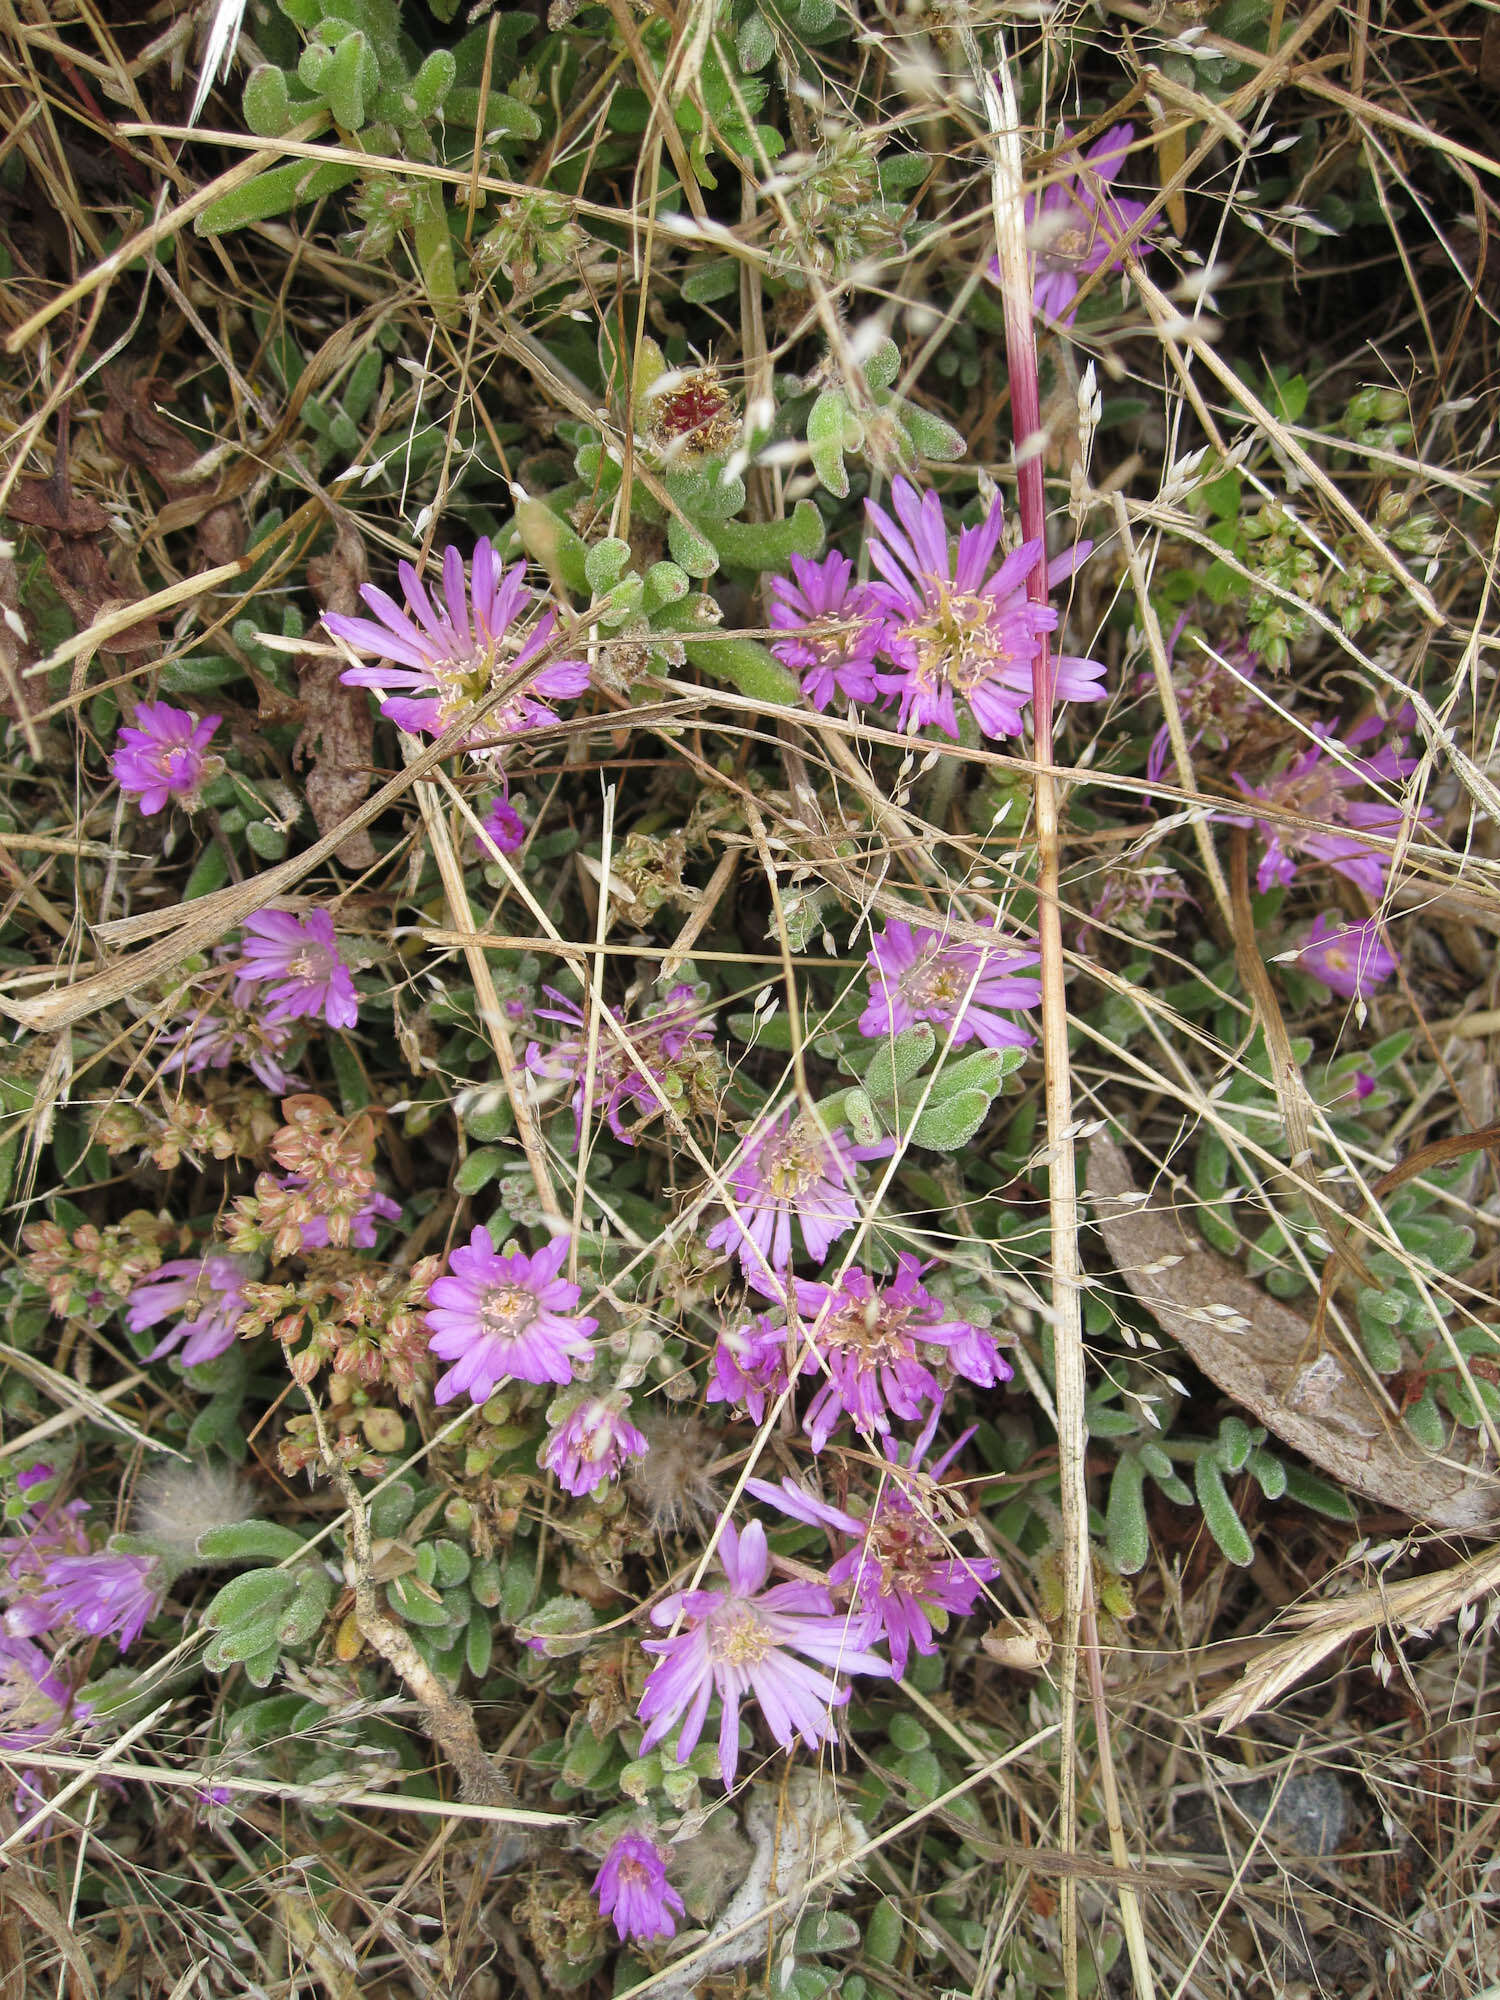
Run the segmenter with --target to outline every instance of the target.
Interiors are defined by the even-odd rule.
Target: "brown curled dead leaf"
[[[1091,1141],[1087,1181],[1090,1203],[1115,1269],[1165,1332],[1178,1341],[1198,1368],[1276,1437],[1355,1492],[1433,1526],[1475,1533],[1500,1520],[1500,1485],[1481,1438],[1458,1432],[1443,1459],[1423,1451],[1380,1404],[1369,1385],[1328,1346],[1319,1351],[1310,1320],[1265,1292],[1232,1263],[1208,1248],[1192,1226],[1189,1210],[1180,1215],[1166,1184],[1149,1196],[1137,1189],[1124,1148],[1102,1133]]]
[[[342,684],[343,663],[337,658],[305,654],[296,661],[299,696],[307,717],[293,750],[294,764],[311,754],[313,762],[305,787],[308,804],[321,835],[331,833],[367,797],[373,772],[374,722],[366,691]],[[332,552],[308,563],[308,581],[322,609],[348,615],[357,614],[361,608],[358,591],[367,574],[362,545],[357,535],[341,523]],[[351,869],[369,868],[377,858],[369,832],[360,828],[341,843],[335,858]]]

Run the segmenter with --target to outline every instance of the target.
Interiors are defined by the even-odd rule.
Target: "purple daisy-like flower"
[[[1413,810],[1388,799],[1366,796],[1372,787],[1402,783],[1421,761],[1408,753],[1405,713],[1390,723],[1373,714],[1349,730],[1342,744],[1349,751],[1387,730],[1391,737],[1371,757],[1332,758],[1325,747],[1335,738],[1330,724],[1314,724],[1315,743],[1260,783],[1252,784],[1235,771],[1233,780],[1247,800],[1259,801],[1313,825],[1292,825],[1247,814],[1222,813],[1226,823],[1254,827],[1264,846],[1256,877],[1259,894],[1296,879],[1295,853],[1326,863],[1376,902],[1384,893],[1392,856],[1361,836],[1372,835],[1393,842],[1410,823],[1430,821],[1436,816],[1426,807]]]
[[[838,692],[851,701],[873,701],[878,695],[876,660],[885,623],[869,585],[855,582],[852,562],[836,551],[818,560],[791,556],[792,577],[772,576],[768,583],[768,614],[771,627],[788,635],[772,642],[770,650],[784,664],[800,673],[803,696],[821,712]]]
[[[91,1547],[81,1519],[90,1509],[82,1499],[60,1504],[54,1499],[26,1509],[13,1525],[13,1531],[0,1539],[0,1559],[4,1564],[4,1576],[0,1580],[0,1595],[7,1600],[2,1629],[12,1637],[32,1638],[51,1629],[57,1615],[37,1597],[49,1564],[60,1556],[85,1556]],[[31,1469],[52,1477],[50,1466]],[[24,1491],[26,1473],[17,1481]]]
[[[49,1655],[29,1638],[0,1635],[0,1750],[14,1751],[32,1748],[56,1734],[67,1719],[78,1725],[88,1720],[91,1710],[86,1704],[70,1708],[71,1688],[55,1671]]]
[[[938,931],[891,919],[876,939],[869,955],[869,1002],[859,1021],[860,1034],[868,1037],[897,1035],[920,1021],[932,1024],[944,1037],[952,1028],[951,1047],[958,1048],[975,1039],[992,1048],[1029,1047],[1036,1037],[1005,1010],[1037,1006],[1042,994],[1039,980],[1017,976],[1040,962],[1040,953],[998,932],[991,946],[946,940]]]
[[[164,1594],[164,1581],[153,1558],[134,1554],[103,1552],[55,1557],[46,1564],[40,1602],[58,1620],[66,1619],[92,1637],[116,1636],[121,1652],[127,1650],[159,1607]]]
[[[897,696],[902,731],[934,725],[953,739],[959,735],[955,698],[965,699],[982,734],[993,739],[1020,736],[1044,636],[1058,625],[1056,609],[1030,601],[1025,582],[1043,553],[1038,539],[1025,542],[992,569],[1003,525],[1003,505],[997,496],[980,526],[963,529],[951,545],[939,498],[898,477],[891,488],[895,519],[872,501],[865,501],[870,526],[869,555],[885,582],[870,585],[871,597],[888,619],[881,649],[900,671],[879,677],[880,692]],[[1061,653],[1053,660],[1055,700],[1104,699],[1102,663]],[[1049,567],[1049,585],[1062,580],[1089,552],[1086,543]]]
[[[711,1025],[700,1012],[693,986],[681,984],[674,986],[662,1002],[632,1023],[618,1006],[608,1011],[621,1030],[626,1047],[601,1023],[594,1056],[593,1101],[617,1139],[628,1145],[635,1144],[635,1132],[623,1125],[622,1114],[633,1104],[641,1114],[637,1129],[661,1110],[660,1096],[674,1096],[673,1067],[714,1038]],[[534,1042],[527,1048],[526,1067],[538,1076],[574,1079],[575,1142],[581,1139],[588,1054],[588,1019],[580,1005],[549,986],[543,988],[555,1005],[536,1009],[537,1017],[577,1029],[576,1034],[547,1051]]]
[[[666,1880],[665,1856],[655,1842],[640,1833],[628,1833],[615,1840],[595,1880],[594,1889],[601,1915],[612,1918],[620,1940],[647,1942],[676,1935],[675,1917],[685,1914],[683,1900]]]
[[[326,911],[314,910],[301,920],[289,912],[267,909],[246,919],[234,998],[237,1005],[253,1004],[264,1009],[262,1018],[272,1024],[308,1017],[321,1017],[331,1028],[352,1028],[358,1020],[358,999],[351,974],[339,951],[332,920]]]
[[[386,1194],[372,1190],[364,1206],[351,1217],[347,1247],[370,1250],[376,1246],[378,1225],[399,1220],[402,1206]],[[301,1226],[301,1249],[305,1251],[329,1248],[332,1240],[326,1217],[318,1216]],[[293,1189],[307,1186],[307,1177],[294,1174],[283,1177],[281,1184],[284,1188]]]
[[[247,1309],[243,1287],[250,1268],[240,1257],[214,1253],[198,1259],[171,1260],[163,1264],[133,1289],[125,1312],[126,1324],[132,1333],[148,1329],[173,1316],[182,1315],[146,1357],[155,1361],[181,1346],[181,1360],[191,1367],[215,1359],[233,1345],[239,1320]]]
[[[646,1456],[649,1441],[628,1419],[629,1396],[587,1396],[575,1405],[550,1432],[540,1454],[539,1463],[553,1472],[566,1492],[576,1498],[592,1493],[599,1485],[616,1480],[626,1462]]]
[[[218,714],[198,718],[165,702],[142,702],[137,705],[132,724],[120,726],[111,760],[112,773],[126,797],[135,799],[143,816],[153,816],[172,799],[192,805],[211,760],[208,746],[222,718]]]
[[[1395,972],[1398,961],[1382,939],[1380,923],[1374,919],[1356,923],[1344,918],[1332,924],[1326,914],[1320,914],[1307,934],[1298,954],[1298,963],[1332,991],[1347,999],[1362,999]]]
[[[891,1415],[916,1423],[941,1403],[945,1387],[936,1369],[943,1366],[982,1387],[994,1387],[1011,1378],[1013,1372],[991,1334],[972,1323],[947,1317],[943,1305],[919,1283],[925,1267],[910,1253],[898,1255],[896,1275],[883,1285],[858,1268],[850,1269],[836,1287],[797,1279],[794,1294],[813,1362],[827,1377],[804,1413],[803,1427],[815,1452],[821,1452],[845,1413],[863,1435],[871,1438],[889,1433]],[[939,1350],[932,1361],[924,1350]]]
[[[851,1586],[856,1604],[870,1614],[887,1640],[895,1679],[903,1678],[911,1648],[926,1656],[937,1651],[934,1630],[944,1631],[949,1615],[969,1615],[986,1584],[1000,1571],[993,1558],[955,1555],[941,1528],[953,1516],[939,1484],[942,1474],[972,1434],[970,1430],[926,1473],[921,1473],[919,1452],[903,1467],[890,1440],[885,1447],[890,1469],[872,1511],[863,1517],[827,1504],[786,1478],[779,1486],[756,1478],[746,1482],[748,1491],[796,1520],[829,1528],[854,1544],[828,1571],[830,1583]]]
[[[480,853],[487,859],[495,858],[493,853],[508,854],[518,851],[526,838],[525,824],[510,802],[507,794],[501,793],[493,798],[480,824],[480,837],[475,841]]]
[[[325,613],[325,627],[356,650],[375,656],[375,663],[346,670],[340,677],[346,684],[373,688],[381,698],[381,713],[409,732],[438,736],[501,683],[510,681],[547,650],[556,626],[556,612],[548,611],[527,631],[519,622],[533,600],[522,563],[502,571],[488,537],[474,548],[471,591],[466,587],[464,564],[457,547],[446,547],[442,563],[442,601],[436,606],[411,563],[397,565],[405,608],[372,584],[363,586],[360,593],[375,619]],[[483,722],[486,734],[513,734],[559,720],[548,701],[581,695],[589,685],[589,667],[585,661],[565,659],[538,666],[531,678]]]
[[[440,1405],[467,1391],[475,1404],[482,1404],[503,1379],[566,1384],[573,1378],[574,1364],[592,1359],[596,1318],[572,1316],[581,1288],[557,1276],[568,1254],[570,1237],[558,1236],[534,1254],[500,1255],[487,1228],[475,1227],[468,1245],[452,1251],[449,1274],[438,1278],[427,1291],[429,1347],[439,1358],[456,1364],[438,1379],[433,1398]]]
[[[739,1707],[746,1695],[757,1701],[775,1740],[789,1751],[799,1737],[810,1750],[834,1739],[831,1709],[847,1702],[849,1690],[819,1670],[889,1677],[889,1663],[867,1650],[876,1629],[865,1612],[839,1613],[824,1586],[798,1581],[765,1588],[770,1559],[763,1525],[753,1520],[739,1534],[730,1522],[723,1527],[716,1553],[729,1588],[672,1593],[652,1608],[652,1622],[665,1627],[682,1620],[687,1629],[665,1639],[643,1641],[644,1650],[660,1656],[648,1675],[638,1712],[647,1725],[640,1753],[655,1747],[680,1722],[675,1759],[684,1763],[700,1739],[714,1693],[720,1697],[719,1768],[726,1788],[732,1786],[738,1760]]]
[[[168,1051],[160,1066],[161,1074],[199,1075],[209,1068],[224,1070],[235,1060],[243,1062],[266,1088],[279,1096],[295,1089],[294,1079],[280,1060],[297,1031],[293,1019],[269,1019],[265,1014],[238,1007],[209,1007],[200,1010],[184,1023],[169,1031],[165,1039]]]
[[[783,1324],[773,1324],[771,1315],[760,1315],[745,1325],[721,1330],[713,1361],[713,1375],[707,1387],[706,1401],[744,1407],[757,1424],[763,1422],[768,1399],[778,1397],[788,1384],[787,1330]]]
[[[60,1555],[75,1555],[87,1552],[89,1543],[81,1518],[89,1512],[88,1503],[80,1499],[60,1504],[54,1499],[26,1509],[12,1525],[12,1532],[0,1538],[0,1557],[11,1585],[39,1580],[48,1561]],[[53,1476],[52,1467],[31,1468],[42,1471],[45,1479]],[[23,1490],[27,1475],[23,1473],[17,1483]]]
[[[825,1135],[811,1118],[789,1109],[749,1139],[727,1179],[734,1210],[706,1234],[706,1246],[737,1255],[748,1282],[765,1295],[779,1297],[778,1274],[786,1272],[792,1257],[792,1221],[797,1220],[808,1255],[820,1263],[835,1240],[858,1222],[858,1209],[854,1194],[856,1162],[888,1154],[889,1141],[873,1146],[852,1146],[839,1130]]]
[[[1040,197],[1026,197],[1025,216],[1028,243],[1035,256],[1034,307],[1039,316],[1062,327],[1073,324],[1081,281],[1099,271],[1122,268],[1125,244],[1131,240],[1137,253],[1143,256],[1150,245],[1135,232],[1146,212],[1145,203],[1110,192],[1136,135],[1130,122],[1113,126],[1082,155],[1066,154],[1067,172],[1044,189]],[[989,276],[998,283],[1000,277],[998,257],[990,261]]]

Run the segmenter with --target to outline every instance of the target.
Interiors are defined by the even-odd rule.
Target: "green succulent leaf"
[[[1111,1481],[1106,1509],[1105,1530],[1106,1546],[1111,1560],[1122,1575],[1134,1575],[1144,1567],[1150,1552],[1149,1528],[1144,1498],[1145,1467],[1137,1453],[1125,1452],[1118,1460]]]
[[[894,1099],[897,1091],[923,1068],[935,1050],[937,1036],[929,1023],[920,1022],[879,1046],[862,1079],[864,1088],[871,1098],[888,1103]]]
[[[961,1090],[937,1104],[928,1104],[910,1130],[911,1144],[933,1151],[954,1151],[967,1144],[989,1115],[991,1096],[983,1090]]]
[[[1229,1495],[1218,1458],[1206,1450],[1197,1460],[1195,1466],[1195,1488],[1205,1522],[1216,1543],[1228,1561],[1240,1567],[1249,1567],[1255,1558],[1253,1546]]]
[[[900,351],[895,342],[888,337],[880,340],[864,362],[862,371],[871,390],[881,391],[889,389],[896,379],[900,369]]]
[[[876,1965],[894,1965],[900,1950],[904,1924],[900,1906],[888,1897],[880,1897],[866,1921],[864,1936],[864,1956]]]
[[[453,1184],[456,1192],[464,1196],[472,1196],[503,1174],[509,1156],[501,1147],[482,1147],[470,1154],[454,1175]]]
[[[357,178],[359,168],[339,162],[312,162],[297,159],[266,170],[214,202],[194,220],[195,234],[221,235],[279,216],[305,203],[341,189]]]
[[[297,1591],[297,1579],[291,1572],[261,1568],[235,1577],[220,1588],[204,1611],[201,1622],[210,1630],[217,1631],[240,1627],[248,1623],[275,1623]]]
[[[883,1137],[883,1129],[875,1108],[865,1090],[856,1086],[843,1094],[843,1117],[857,1143],[865,1145],[875,1144]]]
[[[819,394],[808,416],[806,435],[815,471],[824,487],[839,498],[847,497],[850,489],[848,473],[844,461],[846,451],[858,450],[864,439],[864,431],[840,389],[826,389]]]
[[[757,641],[734,635],[707,635],[697,638],[685,638],[682,645],[689,664],[717,679],[730,682],[744,697],[769,705],[794,707],[802,699],[799,678]]]
[[[582,539],[567,521],[540,499],[529,497],[516,504],[515,523],[524,551],[551,576],[557,578],[568,591],[585,598],[591,595],[587,566],[588,549]]]
[[[246,80],[242,100],[243,117],[250,131],[260,137],[278,137],[288,131],[302,113],[302,105],[294,108],[288,90],[286,75],[280,67],[271,63],[260,63],[253,68]]]
[[[281,1618],[276,1629],[276,1640],[283,1646],[298,1646],[314,1638],[324,1622],[333,1600],[335,1580],[320,1566],[306,1569],[299,1574],[297,1594]]]
[[[914,404],[903,404],[898,413],[898,419],[919,455],[925,459],[943,462],[955,462],[965,457],[968,447],[964,436],[944,419]]]
[[[1351,1524],[1357,1519],[1357,1509],[1346,1492],[1330,1481],[1304,1468],[1288,1464],[1285,1468],[1287,1481],[1286,1492],[1288,1498],[1297,1504],[1334,1520]]]
[[[195,1545],[197,1555],[207,1562],[241,1562],[246,1561],[279,1562],[299,1555],[305,1547],[305,1538],[284,1526],[266,1521],[250,1520],[207,1529],[200,1534]]]

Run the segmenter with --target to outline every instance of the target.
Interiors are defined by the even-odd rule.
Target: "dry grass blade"
[[[1381,1628],[1429,1637],[1469,1605],[1500,1588],[1500,1549],[1492,1548],[1449,1569],[1400,1583],[1385,1585],[1328,1603],[1298,1607],[1285,1615],[1285,1621],[1305,1628],[1298,1636],[1272,1643],[1229,1690],[1204,1705],[1199,1719],[1218,1722],[1221,1735],[1229,1733],[1272,1704],[1341,1647]]]

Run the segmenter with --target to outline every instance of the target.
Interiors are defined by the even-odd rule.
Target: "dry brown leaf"
[[[41,539],[50,579],[80,630],[87,630],[112,612],[123,610],[141,597],[139,588],[116,579],[98,539],[48,532]],[[99,650],[110,655],[124,655],[161,647],[161,634],[156,619],[148,617],[99,639]]]
[[[69,483],[62,486],[54,479],[20,481],[7,500],[5,510],[7,518],[24,525],[72,537],[90,536],[108,531],[111,517],[101,504],[88,495],[77,493]]]
[[[105,370],[106,401],[99,423],[104,438],[120,460],[146,470],[170,494],[200,484],[189,475],[200,453],[184,433],[159,413],[158,402],[171,396],[170,386],[153,377],[130,377],[124,370]]]
[[[292,753],[296,765],[311,753],[314,762],[304,790],[320,834],[333,832],[364,800],[370,788],[374,754],[374,721],[364,689],[344,686],[339,677],[343,666],[337,658],[302,656],[297,661],[299,695],[307,716]],[[322,609],[350,616],[361,610],[358,591],[367,574],[362,545],[354,532],[341,523],[332,553],[308,563],[308,581]],[[377,857],[369,832],[361,829],[350,834],[337,849],[337,859],[352,870],[370,867]]]
[[[1166,1191],[1143,1199],[1136,1187],[1125,1151],[1103,1133],[1091,1141],[1087,1191],[1114,1266],[1166,1333],[1179,1342],[1197,1367],[1274,1435],[1349,1488],[1413,1518],[1453,1530],[1476,1531],[1500,1520],[1500,1484],[1479,1440],[1459,1432],[1447,1460],[1430,1456],[1390,1420],[1364,1383],[1328,1347],[1319,1353],[1309,1320],[1260,1289],[1239,1268],[1207,1247]]]

